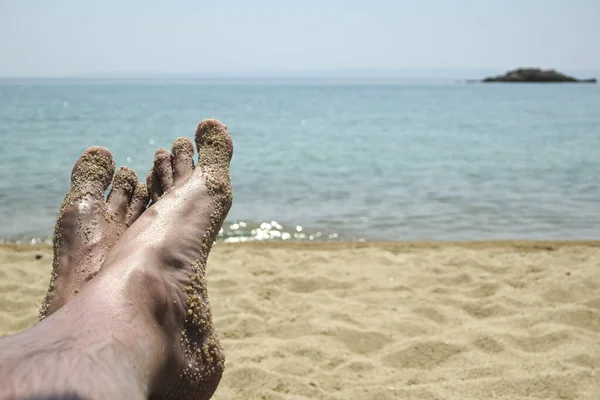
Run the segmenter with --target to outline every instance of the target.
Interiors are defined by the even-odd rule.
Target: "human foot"
[[[51,314],[61,307],[80,290],[82,286],[98,273],[106,255],[121,235],[140,215],[144,210],[148,201],[148,194],[145,184],[138,183],[135,171],[123,166],[114,175],[115,165],[111,152],[101,147],[90,147],[82,154],[73,167],[71,178],[71,186],[60,208],[55,228],[53,240],[54,257],[50,285],[39,314],[40,320]],[[104,199],[104,193],[112,181],[113,186],[106,202]]]
[[[193,146],[188,139],[178,139],[174,144],[172,157],[162,149],[156,158],[156,174],[150,174],[154,188],[160,188],[162,196],[147,210],[129,227],[107,255],[97,276],[83,287],[76,300],[68,303],[30,329],[0,341],[0,397],[16,398],[71,393],[90,399],[119,398],[144,399],[209,399],[215,391],[223,372],[224,360],[222,350],[214,330],[206,291],[205,266],[210,249],[233,200],[228,169],[233,147],[225,126],[212,119],[199,124],[196,136],[199,154],[198,168],[192,169]],[[62,221],[66,221],[70,210],[103,209],[111,206],[103,201],[103,192],[109,184],[114,167],[109,153],[95,150],[83,155],[73,174],[73,188],[61,209]],[[62,268],[67,239],[62,233],[76,231],[60,221],[58,229],[56,269]],[[88,218],[103,225],[107,212]],[[69,218],[72,227],[85,227],[74,216]],[[105,233],[94,226],[95,239]],[[53,276],[58,280],[64,276],[60,271]],[[84,241],[93,253],[95,247]],[[94,180],[83,179],[93,175]]]
[[[207,292],[205,273],[206,262],[211,248],[232,203],[229,164],[234,149],[226,127],[217,120],[205,120],[199,124],[195,138],[199,156],[197,168],[193,166],[193,145],[188,138],[179,138],[173,143],[172,153],[164,148],[156,152],[154,166],[148,175],[148,185],[154,202],[125,233],[107,257],[99,279],[110,283],[111,276],[125,277],[128,282],[122,292],[136,310],[136,316],[147,315],[146,327],[150,336],[162,338],[151,348],[156,356],[154,362],[156,366],[149,392],[152,399],[208,399],[214,393],[223,373],[224,359],[222,349],[213,327]],[[94,286],[101,285],[100,281],[94,280]]]

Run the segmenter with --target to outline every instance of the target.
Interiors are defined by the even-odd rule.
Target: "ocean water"
[[[197,123],[203,118],[218,118],[228,125],[236,148],[231,167],[235,201],[221,235],[228,240],[444,240],[600,238],[600,85],[474,85],[439,82],[277,81],[5,81],[0,84],[0,239],[30,242],[49,237],[60,202],[68,188],[72,164],[87,146],[104,145],[112,151],[118,165],[131,166],[144,180],[156,149],[168,146],[179,135],[193,136]]]

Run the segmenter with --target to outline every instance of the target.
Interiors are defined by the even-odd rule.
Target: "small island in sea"
[[[537,83],[595,83],[598,81],[594,78],[581,80],[553,70],[544,70],[537,68],[520,68],[507,72],[506,74],[492,77],[487,77],[481,81],[485,83],[497,82],[518,83],[536,82]]]

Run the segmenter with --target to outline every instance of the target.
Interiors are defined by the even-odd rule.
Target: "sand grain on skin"
[[[196,132],[196,142],[199,153],[198,166],[209,193],[214,211],[211,213],[209,226],[201,242],[202,249],[200,258],[191,266],[190,283],[187,289],[187,303],[186,328],[182,333],[182,339],[186,355],[190,361],[189,368],[184,370],[182,378],[189,381],[189,385],[181,386],[196,387],[201,386],[201,382],[208,377],[214,377],[223,370],[225,361],[223,349],[214,330],[206,283],[206,263],[217,234],[232,203],[232,195],[229,171],[229,164],[233,151],[232,142],[225,126],[217,120],[205,120],[200,123]],[[176,145],[188,147],[184,140],[176,140]],[[177,150],[189,151],[184,149]]]
[[[149,192],[146,184],[138,182],[135,187],[132,196],[130,204],[131,204],[127,212],[126,221],[126,226],[129,227],[141,213],[146,207],[149,197]]]
[[[138,180],[136,173],[128,167],[120,167],[118,172],[116,173],[112,182],[113,188],[117,189],[120,188],[125,189],[128,193],[132,193],[135,191]]]

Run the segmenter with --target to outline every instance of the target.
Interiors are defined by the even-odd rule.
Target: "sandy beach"
[[[484,242],[462,243],[398,243],[347,243],[217,244],[208,262],[209,291],[216,324],[226,351],[228,367],[214,399],[600,399],[600,242]],[[51,247],[20,247],[0,246],[0,336],[17,332],[33,325],[48,282],[52,257]]]

